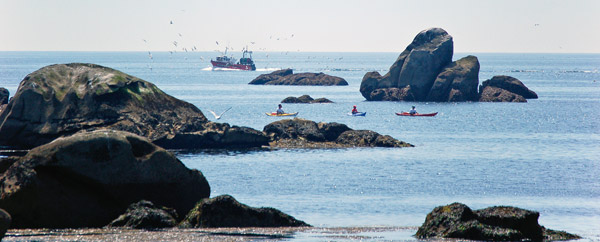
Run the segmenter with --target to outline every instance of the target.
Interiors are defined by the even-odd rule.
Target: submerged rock
[[[286,98],[281,101],[281,103],[334,103],[328,99],[324,98],[313,99],[313,98],[308,95],[303,95],[299,97],[293,97],[291,96]]]
[[[129,206],[126,212],[110,223],[107,227],[125,227],[139,229],[148,229],[167,228],[176,226],[178,217],[176,211],[170,208],[156,206],[151,201],[142,200]]]
[[[381,135],[375,132],[366,130],[353,130],[343,124],[335,123],[317,123],[313,121],[297,118],[292,119],[286,119],[273,122],[265,126],[263,130],[271,139],[270,147],[293,148],[333,148],[356,147],[412,147],[412,145],[395,139],[387,135]]]
[[[66,228],[99,227],[107,225],[132,203],[145,199],[158,205],[175,208],[181,217],[194,206],[197,201],[210,196],[210,186],[200,171],[189,169],[171,153],[149,142],[146,138],[122,131],[99,130],[92,132],[82,132],[68,137],[56,139],[51,143],[34,148],[12,165],[0,178],[0,206],[10,213],[13,219],[13,228]]]
[[[344,86],[349,84],[342,78],[321,73],[301,73],[293,74],[293,69],[283,69],[285,70],[280,70],[267,74],[262,74],[253,80],[248,84],[257,85],[303,85],[326,86]]]
[[[179,227],[186,228],[203,228],[226,227],[292,227],[311,226],[304,222],[273,208],[253,208],[239,202],[229,195],[222,195],[217,197],[203,200],[197,203],[181,223]]]
[[[553,240],[568,240],[580,237],[563,232],[559,232],[546,229],[538,224],[539,213],[534,211],[527,210],[514,207],[499,206],[473,211],[464,204],[454,203],[449,205],[437,207],[427,215],[425,222],[419,228],[415,236],[421,239],[434,238],[451,238],[475,240],[504,241],[521,241],[525,240],[534,241]]]
[[[211,148],[217,146],[224,149],[230,144],[248,147],[259,147],[265,143],[258,142],[244,143],[257,135],[251,131],[248,135],[240,134],[250,129],[233,128],[228,125],[222,125],[216,134],[210,131],[211,124],[196,106],[168,95],[151,83],[113,69],[93,64],[73,63],[46,66],[26,76],[8,105],[0,114],[0,145],[30,148],[47,143],[59,137],[67,136],[82,130],[112,129],[130,132],[154,140],[162,140],[161,145],[177,148],[175,144],[167,142],[174,136],[185,134],[209,133],[213,137],[201,139],[212,139],[212,142],[199,142],[186,144],[195,148]],[[204,147],[204,145],[209,143],[210,147]]]

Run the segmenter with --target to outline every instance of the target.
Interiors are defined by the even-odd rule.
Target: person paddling
[[[280,104],[279,103],[278,108],[276,112],[278,114],[284,114],[285,113],[283,109],[282,110],[282,105]]]
[[[354,105],[352,110],[351,113],[354,114],[358,113],[356,105]]]
[[[413,107],[412,105],[412,108],[409,112],[410,115],[414,115],[418,113],[417,112],[414,105]]]

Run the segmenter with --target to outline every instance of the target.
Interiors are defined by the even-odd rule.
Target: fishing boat
[[[213,68],[221,68],[241,70],[255,71],[256,69],[254,62],[252,58],[252,51],[248,51],[246,47],[242,52],[243,55],[237,63],[235,58],[227,56],[227,52],[228,48],[226,48],[224,53],[220,56],[216,57],[215,60],[211,59],[211,63]]]

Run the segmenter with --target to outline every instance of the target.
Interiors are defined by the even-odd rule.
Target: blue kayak
[[[349,116],[365,116],[366,114],[366,112],[359,112],[355,113],[348,113]]]

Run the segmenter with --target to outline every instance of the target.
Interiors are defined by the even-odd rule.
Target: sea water
[[[284,97],[308,94],[314,98],[324,97],[333,100],[333,104],[282,104],[286,112],[299,112],[298,117],[319,122],[341,122],[354,129],[368,129],[414,144],[413,148],[285,149],[268,151],[248,150],[206,150],[177,152],[177,156],[187,167],[201,170],[211,184],[211,196],[230,194],[243,203],[259,207],[275,207],[314,226],[327,227],[404,226],[408,231],[376,235],[386,239],[415,240],[411,236],[434,207],[460,201],[474,209],[498,205],[511,205],[540,212],[540,224],[552,229],[563,230],[581,235],[588,241],[600,241],[600,54],[510,54],[476,53],[481,65],[480,83],[496,75],[509,75],[517,78],[538,94],[539,99],[531,99],[526,103],[502,103],[366,102],[358,90],[365,72],[376,71],[384,75],[400,53],[321,53],[287,52],[253,53],[258,71],[211,70],[209,59],[219,54],[212,52],[152,52],[152,58],[145,52],[0,52],[0,85],[14,94],[20,81],[29,73],[49,64],[77,62],[93,63],[111,67],[151,82],[170,95],[194,104],[202,110],[209,120],[262,130],[265,125],[281,118],[265,116],[264,112],[273,112]],[[320,72],[341,77],[348,81],[349,86],[275,86],[247,85],[256,76],[283,68],[292,68],[296,72]],[[421,113],[439,112],[436,117],[398,117],[395,112],[408,111],[412,105]],[[368,113],[365,117],[347,116],[353,105]],[[215,120],[208,110],[219,113],[231,107],[220,120]],[[291,240],[321,240],[301,233]],[[456,53],[454,59],[464,57],[468,53]]]

